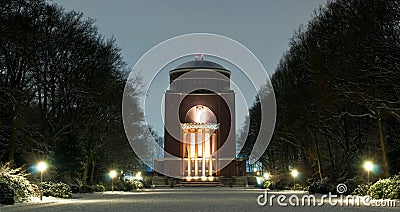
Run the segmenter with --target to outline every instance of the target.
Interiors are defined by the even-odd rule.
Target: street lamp
[[[110,177],[112,182],[112,193],[114,189],[113,183],[113,179],[117,176],[117,172],[115,170],[111,170],[109,174]]]
[[[42,185],[43,173],[47,168],[47,163],[43,161],[39,162],[37,165],[37,169],[40,173],[40,199],[42,202],[43,192]]]
[[[265,180],[270,180],[270,173],[266,172],[265,171],[264,175],[263,175]]]
[[[138,181],[143,180],[143,176],[142,178],[141,172],[138,172],[135,176],[134,180],[135,179],[136,180],[140,180]]]
[[[370,161],[365,161],[363,166],[366,171],[367,171],[368,183],[369,185],[370,181],[370,171],[372,171],[374,166],[374,164]]]
[[[293,189],[295,190],[295,180],[299,173],[296,169],[293,169],[291,172],[291,174],[294,180],[294,185]]]

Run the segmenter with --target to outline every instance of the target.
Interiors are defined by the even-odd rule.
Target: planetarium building
[[[230,82],[231,72],[215,62],[208,61],[203,59],[191,61],[182,64],[169,72],[169,78],[170,84],[169,88],[165,93],[164,142],[164,148],[166,153],[165,158],[155,160],[155,164],[156,170],[162,170],[162,173],[156,173],[156,175],[164,175],[188,182],[198,181],[205,182],[217,182],[226,177],[245,176],[245,161],[236,159],[235,129],[235,93],[230,87]]]

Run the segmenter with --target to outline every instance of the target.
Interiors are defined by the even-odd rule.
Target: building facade
[[[231,72],[220,65],[216,63],[202,59],[184,63],[169,72],[170,82],[170,88],[165,92],[164,142],[164,146],[166,154],[162,160],[155,161],[158,170],[163,170],[163,174],[189,181],[193,180],[212,181],[216,181],[220,177],[224,177],[241,176],[245,175],[245,160],[236,160],[235,125],[235,95],[234,91],[230,89],[230,80]]]

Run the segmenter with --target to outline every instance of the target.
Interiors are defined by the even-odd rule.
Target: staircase
[[[215,187],[220,186],[220,183],[215,181],[210,182],[200,181],[184,181],[180,182],[180,185],[184,187]]]

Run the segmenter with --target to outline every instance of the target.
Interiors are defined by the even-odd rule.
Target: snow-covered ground
[[[257,198],[265,192],[263,189],[255,189],[233,188],[219,187],[221,188],[177,188],[151,189],[132,192],[110,192],[87,194],[74,194],[71,199],[64,199],[49,197],[44,197],[42,202],[37,198],[33,198],[29,201],[12,205],[1,206],[0,211],[94,211],[191,211],[290,211],[400,211],[400,204],[398,199],[395,207],[339,206],[332,206],[328,204],[321,206],[290,206],[282,207],[277,204],[277,199],[275,197],[273,207],[268,204],[261,206],[257,203]],[[307,195],[303,192],[283,191],[278,192],[272,191],[268,191],[270,195],[285,195],[287,203],[289,195]],[[322,197],[319,194],[317,198]]]

